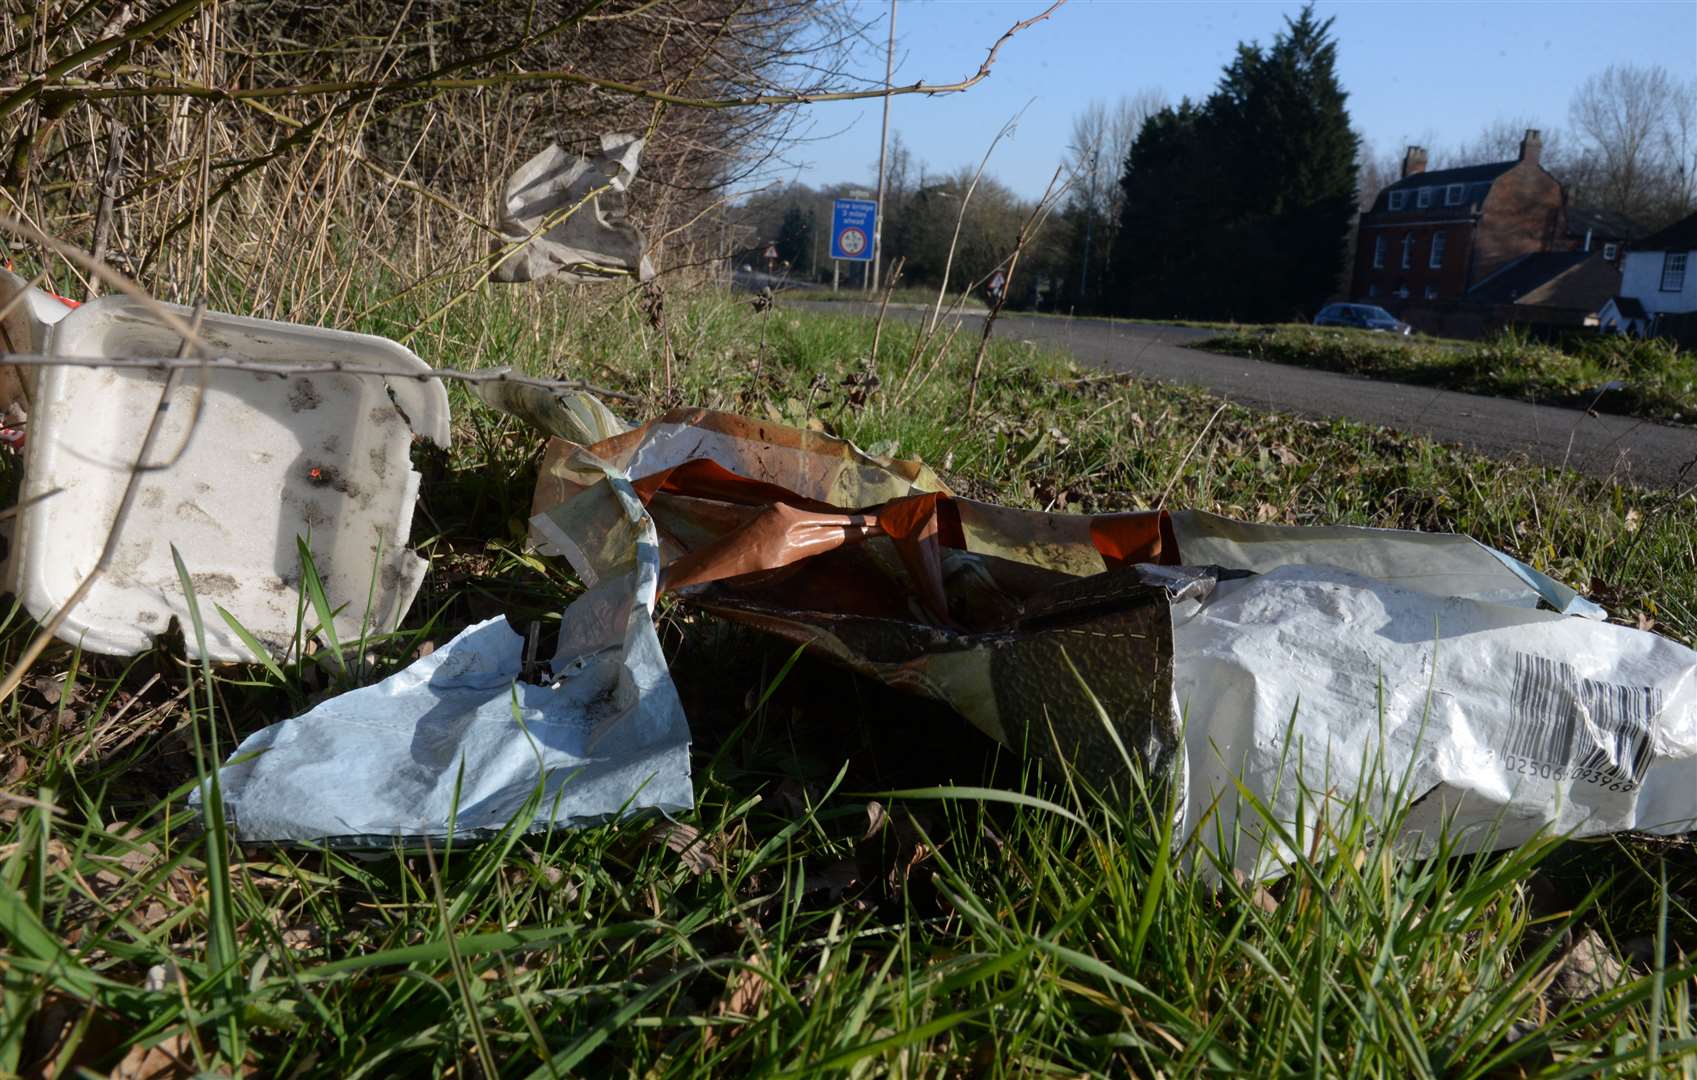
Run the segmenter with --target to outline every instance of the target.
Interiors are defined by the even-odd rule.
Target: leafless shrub
[[[800,107],[813,100],[884,93],[848,73],[863,31],[858,8],[844,0],[604,0],[517,9],[455,0],[368,0],[328,5],[299,0],[104,5],[0,0],[0,211],[55,236],[93,248],[98,217],[108,257],[164,299],[206,296],[211,306],[340,323],[405,300],[420,283],[472,287],[489,248],[500,182],[516,165],[552,141],[580,149],[608,130],[633,130],[650,136],[631,202],[632,218],[665,249],[653,253],[667,265],[704,265],[719,253],[711,210],[728,187],[761,173],[807,122]],[[945,92],[982,80],[994,61],[995,45],[979,70],[956,83],[900,88],[898,92]],[[78,268],[49,260],[60,283],[75,288]],[[120,157],[113,130],[130,133]]]

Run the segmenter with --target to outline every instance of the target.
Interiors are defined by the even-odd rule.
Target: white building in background
[[[1665,314],[1697,313],[1697,212],[1632,245],[1624,257],[1620,295],[1637,301],[1650,318]]]
[[[1635,337],[1644,337],[1649,335],[1654,327],[1652,318],[1636,298],[1617,294],[1606,301],[1596,316],[1597,329],[1605,332],[1624,334]]]

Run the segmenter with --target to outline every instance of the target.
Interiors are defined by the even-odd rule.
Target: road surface
[[[1497,458],[1527,458],[1543,464],[1570,466],[1587,475],[1650,487],[1685,489],[1697,480],[1697,429],[1487,396],[1474,395],[1203,352],[1182,345],[1212,336],[1213,331],[1092,319],[1005,314],[998,319],[996,336],[1065,348],[1086,366],[1201,387],[1243,405],[1320,418],[1349,418],[1468,447]],[[787,300],[785,306],[841,313],[875,313],[876,305]],[[892,310],[892,317],[915,319],[927,314],[914,309]],[[960,316],[975,327],[983,315]]]

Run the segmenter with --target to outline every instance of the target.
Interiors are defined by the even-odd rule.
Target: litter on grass
[[[395,628],[413,600],[428,564],[407,548],[420,476],[410,464],[415,436],[446,446],[449,428],[448,398],[440,382],[415,378],[430,368],[409,350],[385,338],[204,312],[199,335],[218,356],[283,366],[278,374],[217,368],[179,372],[58,365],[42,366],[34,385],[20,506],[8,580],[33,617],[46,623],[95,568],[120,511],[150,423],[160,411],[160,426],[109,566],[58,629],[60,637],[93,653],[139,654],[188,611],[171,548],[179,550],[206,613],[207,653],[215,660],[258,660],[252,641],[279,657],[292,649],[305,605],[299,538],[304,538],[327,600],[336,637],[347,642]],[[116,293],[84,304],[50,326],[46,352],[65,357],[175,358],[184,343],[148,306]],[[394,371],[394,380],[336,373],[292,375],[287,368],[335,363]],[[188,323],[193,312],[173,305],[159,305]]]
[[[0,353],[44,354],[49,329],[73,310],[77,304],[35,287],[7,269],[0,269]],[[35,373],[32,368],[0,363],[0,445],[16,450],[23,446],[27,431],[28,411],[35,392]]]
[[[588,447],[586,453],[628,474],[656,524],[666,587],[691,605],[790,639],[887,684],[942,700],[1001,742],[1110,783],[1131,764],[1179,785],[1179,832],[1251,876],[1276,876],[1291,855],[1323,841],[1327,810],[1359,798],[1385,812],[1412,804],[1408,827],[1417,848],[1450,828],[1465,850],[1514,846],[1543,829],[1586,835],[1629,829],[1670,834],[1697,828],[1697,653],[1656,635],[1601,622],[1602,609],[1520,562],[1463,536],[1340,527],[1255,526],[1196,511],[1069,515],[1016,510],[954,496],[922,464],[869,458],[841,439],[758,420],[686,408]],[[532,521],[540,546],[569,553],[595,541],[599,528],[582,501],[594,489],[571,466],[586,449],[556,437],[544,461]],[[1243,811],[1243,792],[1262,804],[1265,814]]]
[[[240,840],[374,846],[401,841],[488,837],[528,811],[530,830],[591,824],[644,808],[680,812],[692,807],[687,725],[661,656],[647,608],[637,607],[624,641],[596,642],[594,650],[565,660],[566,677],[553,686],[520,680],[523,639],[499,618],[475,625],[420,661],[375,685],[340,694],[298,718],[264,728],[242,742],[219,777],[231,829]],[[629,608],[617,602],[589,605],[571,618],[591,639],[603,636],[613,610]]]
[[[25,354],[46,352],[47,335],[50,328],[77,307],[77,303],[34,286],[8,269],[0,269],[0,352]]]
[[[889,685],[946,702],[989,736],[1106,784],[1138,768],[1174,789],[1178,835],[1207,874],[1217,865],[1263,879],[1280,875],[1297,852],[1323,851],[1330,812],[1353,801],[1403,817],[1410,851],[1428,850],[1444,829],[1463,852],[1515,845],[1543,830],[1589,835],[1625,829],[1671,834],[1697,828],[1697,654],[1657,635],[1605,623],[1596,605],[1514,559],[1462,536],[1340,527],[1302,528],[1244,524],[1197,511],[1072,515],[1018,510],[954,496],[923,463],[868,456],[841,439],[757,419],[684,408],[632,429],[590,396],[504,387],[484,396],[552,434],[533,502],[532,537],[542,551],[567,558],[589,590],[566,609],[549,686],[517,683],[517,637],[487,623],[378,686],[352,692],[250,737],[221,775],[238,837],[248,840],[360,841],[491,831],[531,805],[530,829],[600,820],[629,809],[689,806],[687,729],[651,625],[656,593],[786,638]]]
[[[637,172],[643,139],[627,134],[604,134],[599,149],[588,155],[573,155],[553,144],[522,165],[507,182],[499,228],[504,253],[492,273],[496,281],[521,282],[553,278],[572,283],[595,282],[612,276],[633,275],[644,282],[654,276],[639,233],[625,218],[624,195]]]
[[[334,697],[302,716],[266,727],[242,742],[219,776],[234,835],[245,841],[326,842],[351,845],[489,834],[528,812],[521,827],[533,831],[598,822],[643,809],[679,811],[692,807],[686,719],[662,655],[652,616],[661,577],[653,523],[624,473],[581,451],[555,463],[583,484],[576,511],[595,528],[595,543],[572,544],[574,567],[589,588],[565,609],[549,684],[519,682],[522,640],[498,619],[477,625],[382,683]]]

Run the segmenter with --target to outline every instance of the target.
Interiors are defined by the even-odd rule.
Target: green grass
[[[215,818],[199,831],[182,801],[222,748],[303,703],[384,676],[478,617],[552,620],[580,588],[563,565],[526,554],[522,541],[541,440],[454,389],[454,450],[427,463],[415,540],[433,567],[403,631],[371,641],[356,660],[202,669],[168,647],[125,662],[54,647],[5,710],[0,817],[0,1072],[35,1067],[43,1056],[94,1069],[169,1053],[193,1069],[251,1068],[264,1075],[1193,1075],[1509,1076],[1648,1073],[1697,1061],[1688,956],[1697,950],[1697,857],[1689,841],[1540,842],[1496,857],[1408,860],[1347,811],[1334,824],[1336,855],[1300,865],[1275,889],[1208,888],[1170,857],[1158,791],[1104,800],[997,747],[953,715],[667,602],[660,626],[694,736],[698,807],[678,822],[703,838],[685,860],[648,821],[377,857],[232,845]],[[1697,500],[1491,460],[1358,424],[1301,420],[1223,406],[1200,392],[1100,376],[1023,344],[994,345],[976,417],[961,416],[970,343],[907,373],[915,328],[884,326],[873,393],[858,401],[843,381],[865,369],[872,323],[673,291],[665,306],[682,401],[825,426],[868,448],[926,458],[961,493],[1020,505],[1095,511],[1167,503],[1262,520],[1464,530],[1592,593],[1621,617],[1689,642],[1697,635]],[[571,289],[484,289],[412,335],[412,348],[444,367],[497,364],[585,379],[643,398],[616,408],[635,419],[662,407],[660,332],[631,303],[589,304]],[[1665,947],[1600,1000],[1562,1003],[1542,993],[1554,955],[1582,931]],[[343,322],[400,337],[444,303],[446,293],[420,293]],[[33,627],[14,609],[0,626],[0,660],[17,656]],[[374,282],[347,309],[367,311],[389,294]]]
[[[1561,347],[1537,342],[1509,331],[1480,342],[1448,342],[1335,328],[1283,325],[1272,327],[1241,327],[1190,346],[1202,350],[1474,393],[1488,394],[1641,417],[1659,421],[1691,423],[1697,416],[1697,357],[1665,340],[1639,341],[1615,335],[1578,337]]]

